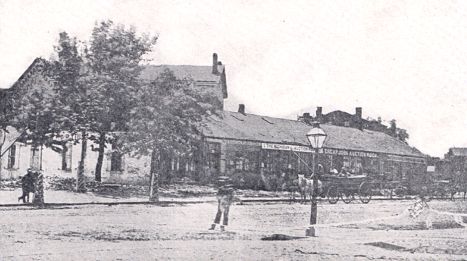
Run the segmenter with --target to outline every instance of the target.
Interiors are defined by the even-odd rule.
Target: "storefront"
[[[231,112],[225,112],[224,118],[211,122],[204,132],[204,143],[207,150],[204,150],[205,165],[204,169],[208,172],[208,176],[218,175],[245,176],[250,179],[255,176],[264,180],[273,177],[286,177],[300,173],[307,175],[311,173],[313,152],[306,143],[305,134],[311,127],[304,122]],[[408,180],[412,181],[423,178],[426,171],[426,161],[424,155],[417,150],[402,142],[386,134],[372,131],[329,125],[321,125],[328,135],[325,147],[319,152],[319,162],[324,168],[324,173],[339,172],[344,168],[348,173],[382,177],[386,180]]]

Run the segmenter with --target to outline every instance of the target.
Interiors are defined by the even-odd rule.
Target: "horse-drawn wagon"
[[[366,175],[350,175],[346,176],[328,175],[324,175],[320,178],[323,184],[323,190],[330,204],[336,204],[340,198],[343,202],[349,204],[353,199],[354,201],[356,194],[361,202],[366,204],[366,203],[370,202],[372,195],[372,187],[370,182],[368,182]]]
[[[431,179],[428,184],[426,184],[423,188],[423,193],[428,200],[430,200],[434,198],[441,199],[449,199],[453,200],[454,199],[454,195],[458,192],[460,192],[460,184],[455,182],[454,180],[439,180]]]

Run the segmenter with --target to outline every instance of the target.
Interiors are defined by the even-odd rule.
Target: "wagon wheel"
[[[339,189],[335,186],[330,186],[327,191],[327,195],[328,201],[330,204],[336,204],[338,202],[339,198]]]
[[[354,199],[354,195],[352,191],[346,190],[345,190],[339,194],[341,194],[341,197],[344,202],[344,203],[348,204]]]
[[[402,197],[406,195],[407,193],[407,189],[402,185],[398,185],[394,190],[394,192],[395,196],[400,197]]]
[[[460,195],[461,190],[460,192],[460,186],[458,185],[454,185],[450,187],[450,192],[449,190],[450,196],[450,200],[454,201],[455,200],[455,196],[458,192]]]
[[[371,183],[367,182],[362,182],[359,187],[359,191],[358,193],[360,201],[365,204],[369,203],[371,199],[372,195],[372,188]]]

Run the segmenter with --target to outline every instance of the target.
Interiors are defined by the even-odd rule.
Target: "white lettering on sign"
[[[359,157],[363,157],[376,158],[378,157],[377,153],[357,151],[351,151],[347,150],[337,149],[323,148],[325,149],[320,149],[319,153],[322,153],[330,155],[350,156]],[[305,146],[294,145],[280,144],[266,143],[262,143],[262,149],[291,151],[290,150],[298,152],[306,152],[311,153],[315,152],[309,147]]]
[[[291,151],[289,150],[300,152],[307,152],[309,153],[313,151],[308,147],[304,146],[291,145],[281,144],[263,143],[262,144],[262,149],[277,150]]]
[[[325,148],[324,151],[325,154],[334,155],[351,156],[366,157],[375,158],[379,156],[375,153],[369,152],[356,151],[352,151],[337,149],[331,149]]]

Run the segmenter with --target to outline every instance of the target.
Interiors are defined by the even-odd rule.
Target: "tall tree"
[[[31,145],[32,149],[32,157],[31,167],[37,170],[42,168],[41,154],[42,148],[51,146],[54,142],[54,138],[57,136],[61,129],[59,118],[61,114],[60,109],[54,105],[57,96],[54,87],[52,78],[53,70],[53,66],[45,60],[36,60],[34,69],[35,71],[25,76],[18,87],[11,91],[10,95],[12,117],[11,126],[18,130],[21,130],[23,134],[18,141]],[[42,206],[44,202],[43,190],[36,191],[37,200],[34,203]]]
[[[86,56],[88,62],[90,79],[90,86],[94,91],[94,99],[99,101],[99,105],[93,112],[93,123],[91,126],[93,133],[90,137],[98,147],[93,150],[98,151],[98,158],[95,170],[95,181],[101,181],[101,175],[104,153],[107,143],[112,141],[112,136],[108,133],[115,132],[127,131],[127,121],[130,115],[130,110],[134,105],[134,98],[131,94],[132,90],[140,84],[138,77],[142,68],[141,63],[145,55],[151,51],[156,42],[157,38],[146,35],[139,36],[133,27],[126,28],[122,25],[116,25],[111,21],[104,21],[94,27],[89,46],[89,51]]]
[[[200,128],[205,118],[216,113],[216,105],[212,103],[213,97],[208,94],[201,94],[193,88],[194,82],[189,79],[177,79],[171,71],[167,70],[151,83],[143,85],[132,94],[137,98],[138,102],[132,112],[130,119],[129,130],[121,138],[127,149],[137,156],[150,156],[150,201],[158,201],[158,190],[159,176],[163,170],[162,162],[165,157],[172,154],[185,155],[192,153],[198,147],[200,139]]]
[[[407,139],[409,138],[409,134],[408,134],[407,130],[400,128],[397,127],[395,118],[390,121],[390,126],[387,128],[386,133],[396,138],[405,143],[407,143]]]
[[[3,90],[0,90],[0,183],[2,179],[2,169],[3,145],[5,144],[7,133],[7,127],[10,123],[9,124],[10,118],[10,110],[8,109],[8,105],[9,103],[7,99],[7,92]]]
[[[84,168],[87,146],[87,133],[90,129],[91,121],[90,113],[92,110],[91,101],[89,98],[86,82],[89,78],[83,73],[86,71],[84,65],[83,54],[79,52],[77,38],[71,38],[66,32],[60,32],[58,43],[55,48],[57,55],[57,60],[54,64],[54,71],[53,75],[55,82],[55,89],[58,97],[54,101],[55,108],[60,108],[60,113],[57,121],[60,123],[62,130],[70,134],[70,137],[76,137],[73,141],[76,143],[81,140],[81,157],[79,163],[76,182],[76,191],[81,192],[85,192]],[[67,151],[67,143],[71,140],[65,139],[62,135],[57,143],[60,147],[59,152]]]

